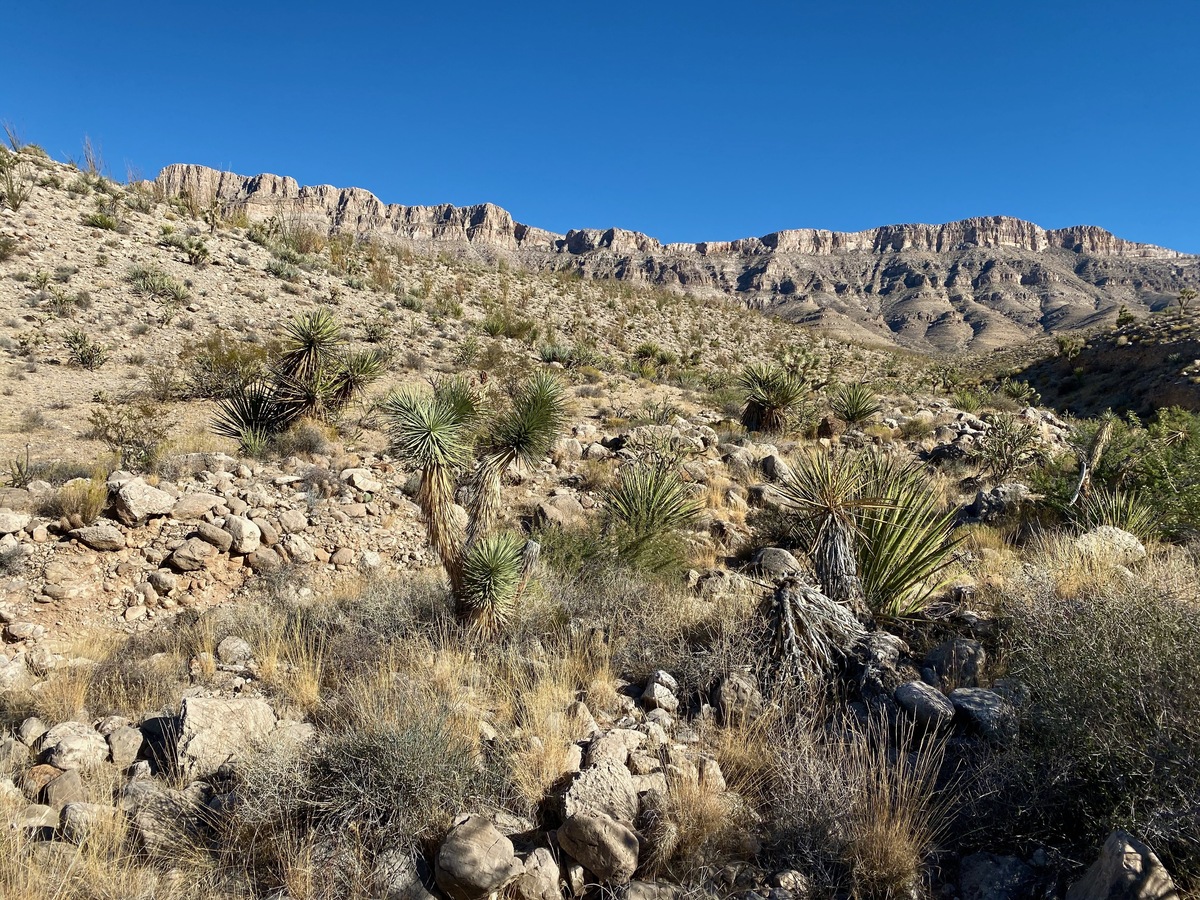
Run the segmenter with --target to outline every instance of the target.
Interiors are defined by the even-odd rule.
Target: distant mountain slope
[[[1113,320],[1122,304],[1134,310],[1162,308],[1186,285],[1200,285],[1200,257],[1122,239],[1094,225],[1048,230],[1018,219],[994,215],[940,225],[895,225],[851,233],[803,229],[732,241],[665,245],[646,235],[621,229],[572,231],[562,235],[515,222],[508,212],[490,203],[467,207],[386,205],[365,189],[300,186],[294,179],[267,174],[247,177],[194,165],[176,164],[163,169],[156,181],[163,193],[243,209],[252,220],[269,217],[399,242],[418,251],[499,260],[539,270],[572,268],[591,278],[613,278],[671,286],[698,293],[723,294],[787,318],[929,351],[988,350],[1041,334],[1091,326]]]

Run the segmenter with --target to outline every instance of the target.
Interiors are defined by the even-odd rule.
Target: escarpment
[[[464,207],[386,204],[364,189],[298,185],[295,179],[267,174],[248,177],[195,165],[166,166],[155,183],[167,197],[189,197],[201,205],[216,202],[226,211],[243,211],[252,222],[276,216],[283,222],[392,242],[422,253],[442,253],[540,270],[569,269],[589,278],[626,280],[703,294],[718,295],[797,321],[850,330],[927,351],[985,350],[1042,334],[1113,321],[1122,305],[1135,312],[1165,307],[1183,287],[1200,283],[1200,257],[1120,238],[1095,225],[1050,229],[1007,216],[978,217],[939,225],[890,225],[853,233],[801,228],[729,241],[665,244],[648,235],[619,228],[571,230],[564,235],[516,222],[508,211],[488,203]]]

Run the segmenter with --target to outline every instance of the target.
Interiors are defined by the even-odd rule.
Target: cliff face
[[[647,235],[621,229],[581,229],[562,235],[515,222],[507,211],[488,203],[467,207],[384,204],[368,190],[299,185],[294,179],[266,174],[250,177],[178,163],[162,170],[156,183],[166,196],[189,195],[206,203],[213,198],[257,221],[274,216],[327,231],[340,231],[395,242],[423,252],[441,252],[535,268],[574,268],[589,277],[631,280],[699,292],[720,293],[789,318],[836,327],[839,320],[915,348],[939,350],[988,349],[1038,333],[1085,326],[1112,319],[1122,304],[1135,311],[1167,304],[1183,285],[1200,283],[1200,257],[1122,239],[1094,225],[1051,230],[1008,216],[979,217],[941,225],[894,225],[850,233],[803,228],[732,241],[666,245]]]

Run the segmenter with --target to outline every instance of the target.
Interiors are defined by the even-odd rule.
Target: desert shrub
[[[1032,466],[1042,458],[1043,454],[1037,428],[1031,423],[1024,421],[1009,413],[1000,413],[991,417],[989,429],[978,440],[972,455],[982,471],[997,481],[1001,481]]]
[[[109,450],[119,455],[122,467],[138,471],[152,471],[166,449],[166,441],[175,424],[158,402],[148,399],[102,396],[98,405],[89,416],[92,437],[105,443]]]
[[[4,262],[10,259],[16,254],[18,245],[16,239],[8,235],[0,236],[0,262]]]
[[[18,212],[32,194],[32,183],[29,179],[29,167],[14,154],[6,154],[0,158],[0,197],[14,212]]]
[[[104,212],[98,211],[82,216],[82,222],[85,225],[102,230],[110,230],[115,231],[120,228],[121,222],[116,217]]]
[[[275,438],[274,449],[282,456],[325,454],[329,451],[328,432],[318,423],[307,419],[296,423]]]
[[[298,267],[290,263],[277,259],[273,259],[267,262],[265,269],[266,272],[279,279],[286,282],[295,282],[300,280],[301,276],[301,272]]]
[[[901,426],[901,434],[907,440],[922,440],[931,436],[934,432],[934,427],[932,423],[923,418],[911,418]]]
[[[65,518],[80,525],[91,525],[101,516],[107,504],[108,498],[107,484],[104,478],[98,475],[87,479],[78,478],[68,482],[59,488],[45,500],[39,511],[42,515],[56,519]]]
[[[538,332],[537,324],[533,321],[516,315],[509,309],[505,308],[489,314],[480,325],[481,330],[486,334],[493,337],[501,336],[521,341],[527,341],[534,340]]]
[[[968,388],[962,388],[955,391],[951,398],[953,405],[964,412],[975,413],[982,407],[983,400],[978,391]]]
[[[947,795],[934,790],[944,756],[944,745],[932,740],[917,740],[911,729],[902,728],[894,735],[876,718],[864,726],[827,725],[821,711],[808,708],[780,718],[774,742],[776,762],[770,787],[771,845],[777,855],[812,878],[814,893],[877,900],[920,895],[924,862],[936,847],[947,806]]]
[[[1113,828],[1127,828],[1153,846],[1174,873],[1194,885],[1200,874],[1200,820],[1195,799],[1200,793],[1200,687],[1195,674],[1195,648],[1200,640],[1200,620],[1189,597],[1197,574],[1191,556],[1176,550],[1136,578],[1112,570],[1085,579],[1038,576],[1028,577],[1005,607],[1009,673],[1029,686],[1029,702],[1020,712],[1021,739],[1000,760],[999,815],[1013,837],[1062,841],[1085,859]],[[1062,566],[1062,549],[1048,548],[1049,557]]]
[[[89,371],[93,371],[101,367],[110,357],[109,349],[97,341],[93,341],[85,332],[78,328],[74,328],[67,332],[64,338],[70,361],[76,365]]]
[[[830,410],[839,419],[851,426],[860,426],[881,410],[878,398],[868,385],[857,383],[850,383],[837,386],[831,393],[829,399]]]
[[[266,373],[269,355],[267,349],[259,345],[231,337],[225,330],[218,329],[200,341],[186,347],[180,356],[190,396],[215,399],[231,396],[235,392]]]

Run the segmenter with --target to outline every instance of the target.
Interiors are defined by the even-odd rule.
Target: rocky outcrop
[[[274,217],[287,224],[373,237],[431,253],[443,252],[493,262],[499,260],[535,269],[575,269],[587,277],[659,284],[679,290],[735,297],[745,303],[797,321],[851,320],[857,328],[913,346],[946,350],[967,346],[986,349],[1038,333],[1111,321],[1121,304],[1143,309],[1164,303],[1184,285],[1200,282],[1200,258],[1157,246],[1125,240],[1093,225],[1048,230],[1029,222],[1006,216],[978,217],[950,223],[889,225],[857,232],[796,229],[730,241],[665,244],[647,235],[618,228],[573,230],[561,235],[516,222],[506,210],[488,203],[465,207],[386,204],[364,189],[299,185],[294,179],[273,175],[241,176],[196,165],[175,164],[161,171],[155,184],[166,196],[189,197],[202,206],[215,201],[259,221]]]

